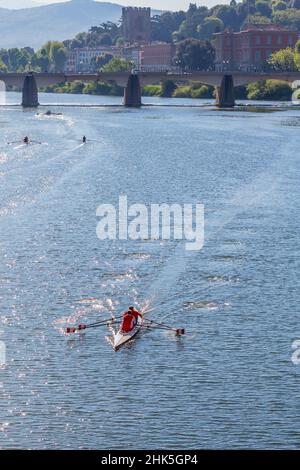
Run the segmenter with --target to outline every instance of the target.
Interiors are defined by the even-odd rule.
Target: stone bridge
[[[217,91],[216,96],[216,105],[222,108],[233,107],[235,103],[234,96],[234,87],[247,84],[254,81],[271,79],[280,80],[292,83],[300,79],[300,72],[269,72],[271,73],[230,71],[225,72],[205,71],[196,71],[179,73],[165,72],[108,72],[71,74],[57,73],[37,73],[33,72],[25,73],[0,73],[0,81],[2,81],[7,85],[14,86],[23,89],[22,105],[25,107],[34,107],[38,106],[38,88],[44,87],[60,83],[79,81],[86,83],[92,81],[98,81],[115,82],[119,85],[124,87],[124,105],[130,107],[138,107],[142,105],[141,98],[141,86],[151,84],[158,84],[166,80],[171,80],[179,84],[191,81],[196,81],[215,87]]]

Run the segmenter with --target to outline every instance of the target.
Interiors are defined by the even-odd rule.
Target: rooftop
[[[243,29],[240,31],[234,32],[231,30],[226,30],[222,32],[215,33],[214,35],[216,36],[226,34],[233,34],[237,35],[246,32],[258,31],[263,32],[269,31],[270,32],[289,32],[287,31],[298,33],[295,29],[288,26],[277,24],[250,24],[250,23],[245,25]]]

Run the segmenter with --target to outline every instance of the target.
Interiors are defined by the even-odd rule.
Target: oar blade
[[[75,327],[67,327],[65,331],[66,331],[67,334],[71,333],[75,333],[77,330],[77,328]]]
[[[183,328],[179,328],[177,329],[176,330],[176,336],[180,336],[185,334],[185,329]]]

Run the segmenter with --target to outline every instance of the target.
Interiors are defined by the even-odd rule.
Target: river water
[[[0,370],[0,448],[97,448],[101,449],[210,448],[300,448],[300,403],[299,398],[300,366],[291,361],[293,340],[300,339],[299,239],[300,219],[300,113],[292,108],[239,108],[234,111],[219,111],[194,100],[168,100],[149,98],[143,101],[156,105],[137,110],[118,107],[75,107],[70,104],[120,104],[120,98],[40,95],[43,103],[65,103],[50,109],[63,115],[47,117],[11,105],[0,109],[0,339],[6,343],[7,363]],[[203,203],[205,207],[205,245],[200,252],[186,252],[178,242],[164,240],[118,241],[100,241],[96,235],[96,207],[102,203],[118,204],[119,195],[126,193],[129,203]],[[115,353],[105,338],[107,332],[99,328],[71,338],[63,333],[64,326],[93,321],[121,311],[133,303],[155,307],[148,317],[186,328],[186,336],[178,338],[162,330],[145,331],[134,342]],[[43,143],[23,146],[18,143],[24,135]],[[157,106],[160,104],[203,104],[199,107]],[[8,103],[20,102],[19,95],[9,94]],[[79,141],[84,133],[89,139],[84,147]]]

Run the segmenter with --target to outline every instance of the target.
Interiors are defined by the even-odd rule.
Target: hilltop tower
[[[150,43],[150,30],[151,10],[150,8],[130,7],[122,7],[122,25],[124,41],[128,43]]]

